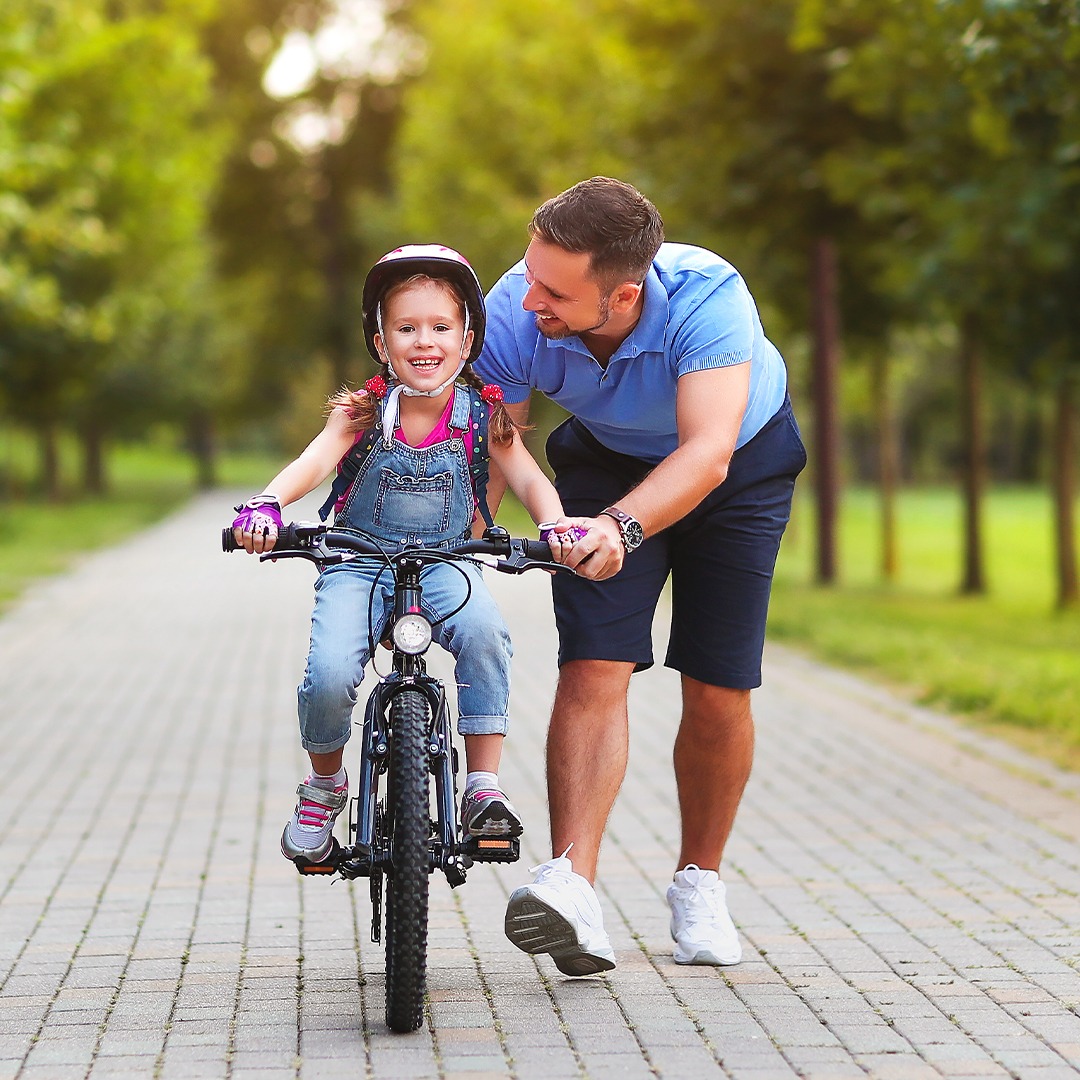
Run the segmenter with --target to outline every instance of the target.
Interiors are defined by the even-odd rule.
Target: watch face
[[[644,539],[643,529],[639,522],[631,518],[629,521],[620,523],[624,545],[628,553],[640,546]]]

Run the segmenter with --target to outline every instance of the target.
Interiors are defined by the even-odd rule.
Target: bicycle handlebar
[[[550,547],[545,541],[512,537],[504,530],[497,527],[486,531],[482,539],[472,539],[446,549],[435,549],[418,546],[389,551],[371,540],[353,533],[310,522],[290,522],[281,527],[273,549],[260,555],[261,560],[294,557],[305,558],[322,567],[350,560],[349,553],[391,559],[406,555],[428,559],[433,562],[451,556],[489,555],[498,558],[495,569],[510,573],[520,573],[532,568],[573,571],[554,560]],[[222,548],[226,553],[244,549],[236,541],[232,528],[227,527],[222,530]]]

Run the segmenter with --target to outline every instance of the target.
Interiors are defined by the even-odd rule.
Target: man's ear
[[[642,283],[627,281],[618,286],[611,295],[610,306],[611,310],[620,314],[630,311],[636,304],[643,288]]]

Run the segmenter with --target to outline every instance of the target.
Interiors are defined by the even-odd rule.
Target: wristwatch
[[[638,520],[629,514],[614,506],[610,506],[601,511],[601,515],[605,515],[614,519],[618,524],[624,549],[628,553],[632,552],[640,546],[645,538],[643,528]]]

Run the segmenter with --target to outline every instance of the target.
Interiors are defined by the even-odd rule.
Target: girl
[[[344,390],[332,398],[324,431],[258,495],[241,506],[232,526],[238,542],[252,553],[272,550],[281,521],[280,509],[310,492],[338,468],[338,477],[323,513],[336,509],[335,527],[357,530],[392,551],[407,543],[446,548],[471,536],[478,500],[487,518],[482,489],[488,452],[535,522],[553,522],[564,516],[557,492],[523,444],[501,401],[499,387],[483,387],[468,366],[480,353],[485,329],[484,297],[478,280],[469,263],[454,250],[435,245],[413,245],[390,252],[371,269],[363,289],[362,318],[368,349],[384,371],[357,393]],[[288,859],[326,862],[334,849],[333,822],[347,803],[347,777],[341,761],[371,640],[381,641],[392,606],[392,583],[385,567],[371,559],[326,568],[318,578],[307,669],[298,693],[301,739],[311,761],[311,772],[297,788],[298,802],[281,838],[281,850]],[[523,829],[513,805],[500,788],[497,774],[506,730],[511,646],[506,627],[475,564],[426,568],[423,601],[434,620],[458,607],[466,593],[461,571],[469,575],[473,592],[467,606],[435,627],[435,639],[455,656],[459,711],[458,730],[464,737],[467,775],[461,815],[462,831],[474,835],[517,836]],[[572,545],[575,534],[563,521],[540,528],[557,558]],[[376,592],[369,628],[369,595]]]

